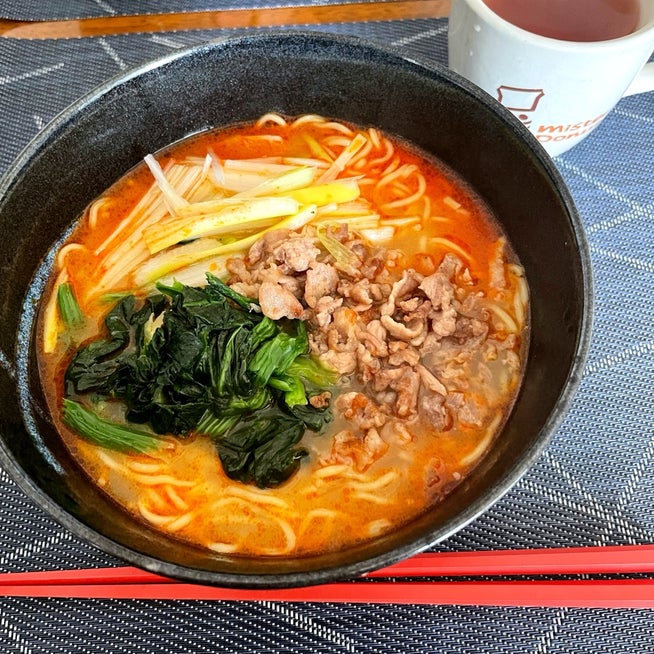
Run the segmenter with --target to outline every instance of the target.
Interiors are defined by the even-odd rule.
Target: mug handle
[[[654,61],[645,65],[627,89],[624,96],[627,96],[654,90]]]

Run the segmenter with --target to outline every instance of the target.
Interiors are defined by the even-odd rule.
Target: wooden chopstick
[[[337,3],[324,5],[285,7],[264,7],[248,9],[226,9],[218,11],[206,11],[160,14],[127,15],[48,21],[32,21],[0,20],[0,37],[26,39],[46,39],[83,37],[133,33],[148,33],[208,29],[260,27],[370,21],[383,21],[434,18],[448,16],[450,7],[450,0],[392,0],[394,1]]]
[[[589,608],[654,608],[654,579],[631,579],[630,580],[518,581],[363,582],[339,583],[293,589],[251,590],[219,588],[183,583],[116,584],[22,585],[0,587],[0,597],[27,597],[148,600],[200,600],[369,603],[382,604],[409,604]]]

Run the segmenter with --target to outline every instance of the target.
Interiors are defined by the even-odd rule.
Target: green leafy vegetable
[[[224,468],[232,471],[235,478],[251,480],[259,487],[275,486],[286,480],[298,468],[301,458],[307,454],[306,449],[294,447],[299,443],[306,428],[306,424],[296,416],[278,411],[274,407],[245,417],[221,439],[217,440],[217,446]]]
[[[308,351],[308,342],[305,324],[299,321],[297,328],[297,336],[292,336],[284,332],[280,332],[275,337],[264,342],[253,357],[249,365],[249,370],[255,374],[255,383],[262,386],[268,383],[273,374],[283,375],[288,367],[298,356]]]
[[[149,433],[105,420],[89,409],[77,402],[67,399],[63,399],[63,416],[64,422],[78,433],[96,444],[109,449],[124,451],[135,451],[146,453],[158,448],[160,444],[160,439]]]
[[[68,327],[73,327],[81,325],[84,321],[84,317],[76,298],[72,286],[68,281],[59,285],[57,289],[57,301],[60,315],[64,324]]]
[[[106,337],[87,343],[76,352],[65,374],[66,397],[86,403],[97,397],[124,403],[127,423],[148,424],[156,434],[171,434],[182,438],[193,432],[208,434],[214,439],[225,473],[232,478],[264,487],[281,483],[295,471],[306,451],[297,445],[307,429],[319,432],[331,416],[329,409],[317,409],[309,403],[309,398],[335,383],[336,377],[310,356],[305,324],[299,320],[274,321],[262,315],[258,303],[237,293],[209,273],[206,287],[191,287],[176,283],[158,286],[158,293],[140,302],[130,295],[118,301],[105,319]]]

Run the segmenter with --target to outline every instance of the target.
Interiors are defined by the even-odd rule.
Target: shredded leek
[[[356,154],[367,142],[366,136],[358,132],[351,141],[343,150],[330,166],[318,179],[318,183],[324,183],[332,181],[343,171],[349,162]]]
[[[169,209],[174,215],[180,207],[186,206],[188,203],[174,188],[167,178],[160,165],[152,155],[148,154],[144,159],[163,195]]]
[[[208,246],[204,244],[219,242],[209,239],[200,239],[200,247],[196,245],[197,241],[164,251],[138,268],[134,275],[136,283],[141,286],[146,285],[170,274],[180,279],[184,278],[186,284],[201,285],[206,270],[210,270],[220,278],[226,273],[226,255],[242,254],[266,233],[274,229],[282,229],[297,230],[313,220],[316,215],[316,207],[312,205],[267,227],[242,238],[225,243]],[[204,268],[197,269],[189,275],[185,275],[183,271],[194,264],[204,265]]]
[[[336,260],[340,264],[350,266],[358,266],[360,263],[359,257],[339,241],[328,234],[326,226],[322,225],[318,227],[317,234],[318,238],[322,244]]]
[[[265,197],[248,199],[232,206],[228,206],[216,213],[199,217],[191,216],[180,218],[147,228],[143,233],[143,237],[151,253],[154,254],[180,242],[204,236],[214,236],[235,231],[242,231],[252,227],[261,227],[266,221],[296,213],[299,208],[299,204],[291,198],[277,197]]]
[[[285,194],[301,204],[314,204],[320,207],[334,203],[336,205],[356,200],[360,194],[360,190],[356,180],[341,180],[327,184],[315,185],[292,191]]]

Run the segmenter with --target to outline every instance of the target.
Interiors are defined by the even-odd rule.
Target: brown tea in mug
[[[484,0],[485,4],[495,13],[505,20],[520,28],[539,35],[556,39],[577,42],[588,42],[609,40],[628,35],[637,29],[640,14],[639,0]]]

